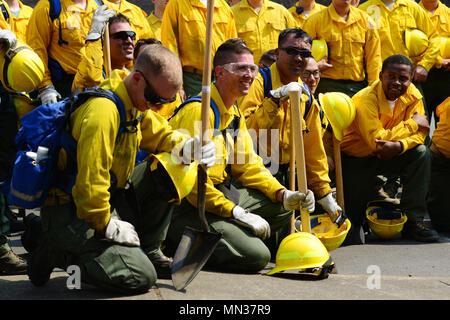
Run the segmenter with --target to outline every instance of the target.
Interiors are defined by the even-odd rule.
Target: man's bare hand
[[[374,153],[374,155],[380,159],[384,160],[388,160],[398,155],[402,152],[402,146],[401,142],[394,141],[380,140],[376,139],[375,141],[377,145],[377,149]]]
[[[327,62],[328,56],[325,56],[325,57],[321,59],[318,63],[319,70],[322,71],[323,71],[332,67],[333,67],[333,65]]]
[[[420,115],[416,112],[413,116],[412,119],[417,123],[419,127],[419,131],[423,131],[428,132],[430,129],[428,118],[424,115]]]
[[[420,82],[425,82],[427,78],[428,74],[428,71],[423,67],[419,65],[415,68],[413,76],[413,81]]]
[[[442,69],[443,67],[446,72],[450,72],[450,59],[443,59],[442,62]]]

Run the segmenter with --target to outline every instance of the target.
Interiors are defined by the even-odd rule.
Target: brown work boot
[[[173,259],[168,257],[167,256],[163,254],[161,250],[158,250],[147,253],[148,257],[152,263],[156,271],[158,279],[171,279],[171,269],[173,261]]]
[[[25,274],[27,270],[27,263],[24,259],[17,255],[11,250],[9,250],[0,256],[0,274],[12,275]]]

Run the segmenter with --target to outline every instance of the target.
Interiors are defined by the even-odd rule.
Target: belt
[[[431,145],[429,147],[430,151],[431,151],[436,154],[439,155],[443,156],[441,155],[443,155],[439,150],[437,146],[432,142],[431,141]]]
[[[199,69],[193,67],[187,66],[185,67],[183,67],[183,71],[185,72],[199,74],[199,75],[203,75],[203,71]]]

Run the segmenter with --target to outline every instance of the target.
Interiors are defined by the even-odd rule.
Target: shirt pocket
[[[205,51],[205,39],[206,29],[205,22],[203,18],[200,13],[196,11],[192,11],[191,14],[181,14],[180,25],[179,41],[181,42],[181,49],[186,50],[186,54],[191,54],[196,53],[203,54]]]
[[[242,23],[236,23],[236,28],[238,33],[238,37],[244,40],[249,48],[256,48],[258,45],[258,38],[256,35],[255,31],[256,27],[254,19],[247,19]]]

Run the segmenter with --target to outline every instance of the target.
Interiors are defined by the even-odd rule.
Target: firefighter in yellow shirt
[[[268,50],[277,48],[278,36],[282,30],[289,28],[295,28],[297,24],[293,17],[283,5],[267,0],[243,0],[232,7],[234,16],[238,37],[244,40],[248,46],[254,53],[254,59],[258,62],[263,54]]]
[[[376,80],[381,69],[381,52],[378,31],[374,29],[368,14],[354,7],[347,0],[335,0],[325,9],[320,11],[309,18],[304,25],[303,29],[308,33],[313,40],[322,39],[326,41],[329,50],[328,61],[325,57],[318,63],[322,73],[321,80],[317,89],[317,94],[332,91],[343,92],[351,97],[360,90]]]
[[[264,268],[271,258],[274,258],[279,242],[283,237],[283,230],[291,216],[290,210],[297,210],[301,206],[310,212],[314,210],[314,196],[310,190],[307,195],[287,190],[276,180],[264,166],[261,158],[254,153],[252,140],[245,124],[245,120],[236,104],[237,98],[247,94],[258,71],[258,67],[254,63],[252,52],[241,38],[226,40],[217,50],[213,62],[216,80],[211,87],[210,135],[216,146],[217,157],[215,166],[209,169],[206,186],[205,207],[207,219],[212,229],[219,231],[224,235],[206,264],[230,272],[257,272]],[[168,238],[172,244],[177,245],[182,235],[185,226],[198,227],[197,198],[196,186],[193,190],[175,211],[168,233]],[[170,121],[171,127],[186,130],[192,135],[197,132],[199,128],[193,124],[201,119],[201,103],[195,101],[186,104],[178,110]]]
[[[448,182],[450,179],[450,97],[437,107],[436,112],[440,119],[434,132],[432,138],[432,142],[430,146],[431,162],[431,170],[430,187],[428,195],[428,209],[430,216],[431,222],[434,228],[439,231],[446,232],[450,232],[450,209],[447,204],[448,200]]]
[[[411,82],[414,69],[412,62],[406,57],[402,55],[394,55],[384,60],[379,82],[375,81],[372,85],[362,90],[352,97],[356,108],[356,116],[354,122],[344,132],[344,137],[341,143],[346,212],[352,224],[351,229],[345,240],[347,244],[360,244],[365,242],[362,226],[367,203],[372,200],[375,192],[373,185],[377,174],[390,175],[401,175],[403,187],[400,205],[408,219],[404,226],[402,233],[403,237],[411,238],[417,241],[437,241],[439,237],[438,233],[423,222],[424,217],[427,213],[426,198],[428,189],[429,169],[429,152],[424,142],[429,130],[429,125],[425,113],[421,94]]]
[[[154,10],[147,18],[149,24],[156,39],[161,40],[161,34],[162,20],[165,8],[168,2],[168,0],[152,0],[152,1],[154,5]]]
[[[161,41],[163,45],[167,47],[178,55],[181,61],[183,68],[183,84],[186,98],[197,94],[201,91],[201,87],[203,71],[206,25],[206,1],[196,0],[171,0],[167,5],[163,17],[161,31]],[[237,34],[232,11],[227,3],[223,0],[216,0],[214,3],[214,12],[212,42],[212,57],[222,42],[228,39],[237,37]]]
[[[266,165],[278,180],[285,186],[289,186],[288,172],[290,159],[290,137],[292,133],[290,119],[290,101],[286,99],[288,93],[285,89],[293,85],[303,84],[300,75],[304,70],[305,63],[304,59],[311,56],[310,52],[312,40],[302,29],[286,29],[280,34],[278,46],[276,50],[277,61],[266,72],[259,74],[249,91],[248,95],[243,98],[239,106],[242,113],[246,120],[247,127],[253,131],[258,139],[257,143],[258,153],[267,163]],[[341,210],[333,198],[328,173],[327,159],[322,140],[322,129],[320,117],[320,111],[311,93],[310,95],[304,95],[306,102],[302,103],[303,124],[305,141],[305,156],[308,184],[320,204],[330,215],[334,220],[337,211]],[[273,90],[269,92],[265,91],[269,82]],[[282,97],[276,95],[284,89],[285,92]]]
[[[448,85],[450,82],[450,55],[444,58],[439,51],[434,65],[429,71],[427,81],[423,83],[423,90],[429,117],[434,114],[436,122],[437,120],[435,111],[436,107],[444,101],[448,96]],[[419,4],[427,13],[439,38],[450,38],[450,8],[445,5],[438,0],[422,0]]]
[[[326,8],[326,6],[319,3],[315,2],[315,0],[300,0],[293,6],[288,9],[288,10],[292,15],[297,22],[297,26],[301,28],[303,28],[303,26],[308,18],[315,13],[316,13]]]
[[[70,133],[77,142],[76,177],[71,196],[55,188],[51,189],[45,204],[41,209],[42,222],[44,226],[39,247],[32,253],[27,275],[35,286],[43,286],[49,279],[54,267],[66,268],[69,264],[77,264],[81,270],[81,280],[105,290],[129,294],[146,293],[161,275],[158,266],[169,260],[162,252],[160,246],[165,237],[175,201],[179,202],[194,184],[196,166],[189,150],[200,150],[195,160],[209,167],[214,166],[215,156],[214,144],[210,143],[202,147],[198,138],[190,138],[172,129],[162,117],[148,109],[165,101],[174,99],[182,84],[182,70],[178,57],[166,48],[159,45],[151,45],[142,50],[131,73],[120,70],[113,70],[111,77],[102,82],[101,87],[114,93],[123,105],[125,119],[121,119],[117,106],[110,99],[102,97],[92,97],[77,108],[70,117]],[[138,147],[155,156],[135,167],[135,155]],[[194,172],[189,180],[171,178],[174,174],[187,175]],[[170,276],[170,264],[166,263],[165,274]],[[171,156],[181,160],[176,163],[170,163]],[[126,128],[117,139],[119,127]],[[59,164],[65,163],[60,152]],[[187,184],[178,185],[176,181],[182,180]]]
[[[16,34],[17,38],[25,43],[26,43],[26,32],[27,26],[33,10],[30,6],[24,5],[21,1],[17,0],[5,0],[9,8],[9,12],[7,11],[10,14],[9,19],[5,19],[8,21],[12,31]],[[2,9],[2,13],[4,13],[3,8]]]

